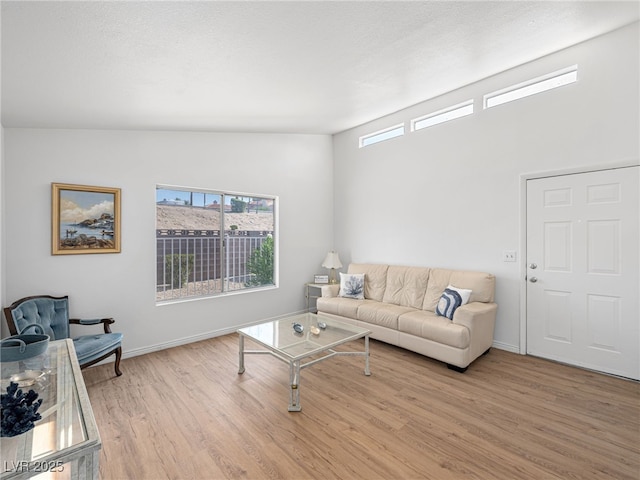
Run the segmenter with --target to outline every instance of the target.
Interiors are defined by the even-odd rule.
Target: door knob
[[[537,268],[537,264],[533,263],[532,262],[529,266],[530,269],[535,269]]]
[[[535,277],[531,277],[530,280],[531,283],[536,283],[538,279]]]

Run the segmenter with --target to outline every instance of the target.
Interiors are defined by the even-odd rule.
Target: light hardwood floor
[[[539,359],[494,349],[473,363],[464,375],[448,370],[443,363],[376,341],[371,341],[371,377],[363,375],[364,361],[358,357],[334,357],[302,371],[300,413],[288,413],[288,368],[284,363],[269,355],[250,355],[245,358],[246,373],[238,375],[238,337],[233,334],[122,361],[123,377],[114,378],[112,364],[86,369],[84,375],[103,443],[100,462],[100,479],[376,479],[640,479],[640,384]],[[347,350],[362,347],[360,343],[346,346]],[[248,340],[246,348],[256,348]]]

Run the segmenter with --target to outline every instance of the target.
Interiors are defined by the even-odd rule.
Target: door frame
[[[537,179],[570,175],[595,172],[640,166],[640,159],[628,159],[615,162],[590,166],[575,167],[531,173],[525,173],[520,175],[520,252],[521,252],[518,272],[520,280],[520,326],[519,324],[520,332],[519,353],[523,355],[527,355],[527,273],[526,264],[528,255],[527,248],[527,181]]]

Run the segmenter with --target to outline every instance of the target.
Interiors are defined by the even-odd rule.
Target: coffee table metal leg
[[[365,370],[364,372],[366,376],[370,376],[371,375],[369,365],[369,335],[367,335],[363,338],[365,338]]]
[[[301,411],[300,398],[300,360],[289,362],[290,378],[290,403],[287,411],[294,412]]]
[[[241,333],[239,336],[239,367],[238,374],[240,374],[244,373],[245,369],[244,364],[244,337]]]

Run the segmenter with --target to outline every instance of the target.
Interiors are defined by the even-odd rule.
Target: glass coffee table
[[[336,356],[364,356],[365,362],[364,375],[370,375],[369,364],[369,330],[330,318],[310,313],[305,313],[275,320],[239,329],[239,374],[245,373],[244,354],[270,354],[289,364],[290,390],[290,398],[288,411],[296,412],[301,410],[300,399],[300,374],[301,370],[323,360]],[[335,351],[335,347],[364,337],[364,351]],[[245,350],[244,345],[245,337],[266,348],[266,350]]]

